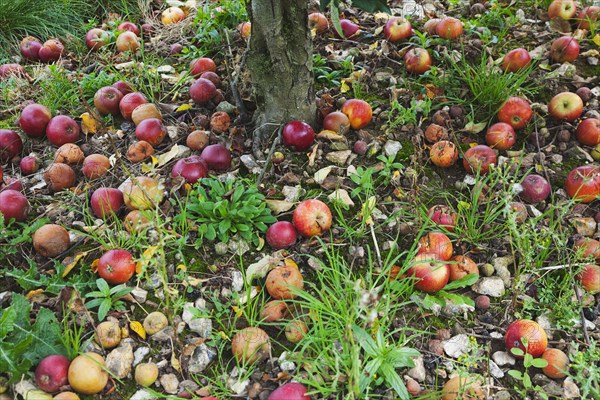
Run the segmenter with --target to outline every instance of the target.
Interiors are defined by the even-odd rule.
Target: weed
[[[423,100],[418,100],[411,98],[410,107],[405,107],[396,99],[392,100],[391,104],[391,108],[388,114],[388,122],[387,120],[388,132],[402,126],[410,124],[418,125],[422,122],[422,118],[430,114],[432,103],[431,99],[427,98]]]
[[[42,218],[37,220],[30,224],[25,224],[12,221],[6,222],[1,212],[0,214],[0,260],[5,260],[6,263],[10,263],[11,260],[15,260],[13,256],[17,254],[20,245],[32,242],[32,235],[37,229],[49,222],[48,218]]]
[[[83,110],[84,99],[81,99],[77,80],[73,74],[58,65],[48,65],[47,74],[43,74],[35,81],[40,87],[40,95],[37,100],[37,102],[47,106],[54,115],[58,111],[66,111],[68,115],[79,115]]]
[[[580,389],[581,393],[581,398],[586,399],[600,398],[600,344],[593,340],[582,352],[579,343],[573,343],[575,351],[571,355],[571,362],[570,367],[574,372],[570,375]]]
[[[512,369],[508,371],[508,374],[516,380],[521,382],[522,387],[515,387],[515,391],[523,398],[526,398],[529,392],[535,392],[537,396],[543,399],[548,399],[548,395],[544,391],[542,387],[538,385],[534,386],[528,372],[531,367],[540,368],[547,367],[548,363],[544,358],[535,358],[527,352],[528,347],[527,338],[520,338],[525,348],[525,351],[517,347],[512,348],[511,351],[515,356],[523,357],[523,364],[525,371],[523,372]]]
[[[86,298],[93,298],[85,304],[88,309],[94,308],[98,307],[98,320],[103,321],[107,314],[111,309],[118,310],[125,310],[124,303],[118,299],[131,292],[134,288],[126,287],[124,283],[111,288],[103,278],[97,278],[96,283],[98,291],[94,291],[90,292],[85,295]]]

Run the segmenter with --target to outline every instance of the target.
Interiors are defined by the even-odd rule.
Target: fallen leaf
[[[80,117],[82,121],[81,124],[82,131],[85,135],[92,134],[92,135],[96,133],[97,131],[97,123],[95,119],[90,113],[86,112],[80,115]]]
[[[79,252],[74,255],[74,257],[70,257],[66,258],[63,262],[68,262],[62,274],[63,278],[67,276],[79,263],[82,259],[84,257],[90,252],[87,251],[85,252]]]
[[[25,297],[29,300],[30,300],[37,295],[38,295],[44,292],[44,290],[42,289],[36,289],[28,292]]]
[[[323,182],[330,173],[334,167],[335,166],[328,166],[326,167],[321,169],[314,174],[314,179],[318,184],[322,184]]]
[[[485,122],[475,123],[471,121],[466,124],[464,129],[460,130],[467,133],[472,133],[474,134],[479,133],[483,131],[487,125],[487,123]]]
[[[90,267],[91,271],[94,273],[96,273],[98,269],[99,259],[94,259]]]
[[[265,256],[258,261],[250,265],[249,266],[246,271],[246,280],[248,284],[255,278],[261,278],[265,276],[270,270],[274,268],[281,263],[285,261],[286,257],[283,255],[283,251],[280,250],[272,254]]]
[[[593,37],[592,42],[597,45],[596,46],[600,47],[600,34],[597,33],[597,34]]]
[[[294,203],[292,202],[287,201],[283,200],[274,200],[268,199],[270,200],[265,200],[268,208],[276,214],[279,214],[290,210],[294,205]]]
[[[192,106],[188,103],[184,104],[183,104],[176,109],[176,112],[186,111],[192,108]]]
[[[176,356],[174,351],[173,350],[171,357],[171,365],[177,372],[181,373],[181,365],[177,357]]]
[[[131,330],[135,332],[138,336],[144,340],[146,339],[146,332],[143,326],[140,322],[136,321],[130,321],[129,326]]]

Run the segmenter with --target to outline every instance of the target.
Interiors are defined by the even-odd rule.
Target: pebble
[[[543,385],[542,390],[551,398],[560,398],[563,392],[563,390],[560,385],[560,384],[554,381],[550,381],[549,383]]]
[[[291,186],[284,186],[282,190],[282,193],[285,197],[285,201],[291,202],[295,201],[300,197],[301,193],[301,188],[298,186],[293,187]]]
[[[228,247],[231,252],[235,254],[242,255],[250,251],[250,247],[248,243],[244,240],[242,239],[238,239],[240,240],[232,240],[228,243]]]
[[[511,400],[511,396],[510,392],[506,391],[507,390],[503,390],[498,392],[493,396],[493,399],[496,400]]]
[[[217,353],[214,349],[209,347],[203,343],[196,347],[193,352],[188,364],[188,368],[189,372],[194,374],[201,373],[206,369],[215,358]]]
[[[491,375],[495,378],[499,379],[504,377],[505,374],[495,362],[490,360],[489,363],[489,371]]]
[[[160,377],[160,383],[163,388],[167,393],[172,394],[176,394],[178,391],[179,382],[178,379],[175,374],[169,373],[171,374],[165,374]]]
[[[424,365],[424,361],[422,356],[418,356],[420,357],[413,358],[413,359],[415,366],[412,368],[407,372],[408,376],[409,376],[417,381],[422,382],[425,380],[426,376],[426,370]]]
[[[493,265],[489,263],[485,263],[479,267],[480,275],[487,277],[493,275],[494,271],[494,267]]]
[[[131,371],[134,358],[132,343],[133,343],[133,339],[127,338],[122,340],[119,346],[108,354],[106,358],[106,367],[116,379],[124,379]]]
[[[437,339],[433,339],[429,341],[428,346],[429,351],[437,355],[443,355],[444,353],[442,341]]]
[[[592,331],[596,329],[596,325],[592,322],[587,320],[588,319],[584,319],[585,326],[585,330]],[[581,319],[575,318],[571,320],[571,324],[572,323],[574,328],[581,328],[582,324],[582,323]]]
[[[503,280],[505,286],[510,286],[510,280],[511,274],[507,266],[513,265],[514,261],[514,256],[506,256],[504,257],[498,257],[493,260],[493,264],[496,275]]]
[[[134,355],[133,366],[135,366],[139,364],[143,360],[145,356],[149,354],[151,350],[149,347],[140,347],[135,350]]]
[[[137,287],[133,289],[131,293],[135,300],[139,302],[139,303],[143,303],[147,300],[148,291],[141,288]]]
[[[451,357],[455,359],[468,353],[470,346],[470,342],[468,334],[460,334],[451,338],[443,343],[443,347],[446,354]]]
[[[343,150],[341,151],[334,151],[327,154],[326,154],[325,158],[329,161],[337,165],[343,166],[345,164],[352,152],[351,150]]]
[[[245,167],[252,173],[255,174],[259,174],[262,170],[255,160],[253,156],[249,154],[245,154],[241,156],[240,155],[240,160]]]
[[[128,400],[150,400],[158,398],[156,396],[145,389],[141,389],[137,391],[130,397],[130,399]]]
[[[154,341],[161,342],[165,342],[170,340],[174,335],[174,328],[170,326],[167,326],[161,330],[151,336],[151,339]]]
[[[486,295],[493,297],[500,297],[504,295],[505,291],[505,284],[502,278],[494,276],[492,277],[486,277],[482,278],[471,287],[474,292],[479,294]]]
[[[388,140],[384,145],[383,150],[385,155],[389,157],[395,157],[400,150],[402,149],[402,145],[400,142],[392,140]]]
[[[552,334],[553,330],[552,323],[548,314],[545,313],[538,316],[535,321],[545,330],[549,339],[552,339]]]
[[[507,352],[503,351],[496,351],[492,356],[493,361],[500,367],[505,366],[511,366],[515,365],[516,360],[512,355]]]
[[[563,398],[567,399],[580,398],[581,395],[578,386],[574,382],[572,378],[571,377],[567,377],[563,382]]]
[[[238,270],[231,270],[231,276],[232,282],[231,287],[232,291],[236,292],[240,292],[243,289],[244,285],[244,279],[242,273]]]
[[[596,233],[597,224],[594,218],[590,217],[580,217],[576,218],[573,218],[571,221],[575,228],[577,233],[583,236],[587,237],[591,237]]]
[[[212,320],[209,318],[197,317],[198,314],[202,314],[202,310],[204,310],[205,303],[203,299],[200,305],[202,307],[197,307],[192,303],[186,303],[183,308],[182,318],[185,323],[189,326],[190,330],[198,334],[202,338],[208,338],[212,331]]]
[[[215,110],[218,112],[221,111],[225,112],[229,114],[234,114],[236,111],[236,106],[235,106],[230,103],[226,101],[221,101],[217,106]]]

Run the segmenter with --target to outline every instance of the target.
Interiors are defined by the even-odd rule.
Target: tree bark
[[[299,118],[310,124],[314,124],[316,117],[316,107],[312,69],[312,40],[308,24],[308,0],[252,0],[248,8],[252,25],[249,51],[247,61],[253,86],[257,108],[254,118],[255,126],[255,138],[263,136],[263,132],[273,132],[277,125]]]

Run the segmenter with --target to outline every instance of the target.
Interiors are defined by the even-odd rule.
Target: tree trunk
[[[316,117],[316,107],[312,69],[312,41],[307,19],[308,9],[308,0],[252,0],[248,9],[252,26],[249,51],[247,61],[253,86],[257,108],[254,119],[256,129],[255,139],[273,131],[277,125],[299,118],[310,124],[314,124]]]

